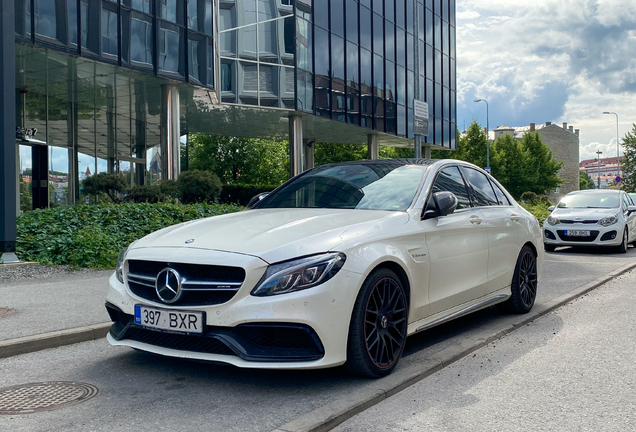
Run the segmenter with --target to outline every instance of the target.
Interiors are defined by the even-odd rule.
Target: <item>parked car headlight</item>
[[[559,218],[554,216],[550,215],[547,219],[548,224],[552,225],[556,225],[560,223]]]
[[[341,253],[327,253],[293,260],[272,265],[267,270],[261,280],[251,294],[259,297],[282,294],[310,288],[325,282],[335,276],[342,267],[346,259],[345,255]]]
[[[116,270],[116,276],[119,281],[123,284],[124,283],[123,270],[124,262],[125,258],[130,246],[128,246],[121,251],[118,256]]]
[[[600,220],[599,223],[600,224],[603,226],[609,226],[617,223],[618,221],[618,214],[615,214],[608,216]]]

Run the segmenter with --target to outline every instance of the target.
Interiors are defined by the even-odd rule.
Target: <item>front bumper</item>
[[[614,246],[619,246],[622,241],[624,228],[618,224],[611,225],[606,227],[599,224],[567,224],[549,225],[545,224],[543,228],[543,236],[544,244],[554,246],[571,246],[576,247],[589,246],[593,247]],[[590,235],[584,237],[566,235],[573,230],[580,231],[590,231]]]
[[[226,363],[247,368],[296,369],[314,369],[342,365],[346,360],[346,349],[349,324],[355,298],[362,280],[362,275],[341,269],[334,278],[316,287],[292,293],[267,297],[254,297],[249,294],[265,269],[254,275],[248,275],[243,286],[231,300],[222,304],[206,306],[186,306],[159,304],[137,297],[113,275],[109,280],[110,286],[106,299],[107,308],[114,323],[106,339],[113,345],[123,345],[158,354],[169,356]],[[143,327],[134,323],[134,307],[137,303],[163,309],[188,310],[204,312],[206,325],[204,334],[198,336],[172,333]]]

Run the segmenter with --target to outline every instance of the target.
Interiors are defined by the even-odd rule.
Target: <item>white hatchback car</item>
[[[544,224],[544,242],[546,251],[554,251],[557,246],[592,246],[596,247],[603,246],[615,247],[622,253],[626,253],[629,243],[636,241],[636,207],[628,194],[622,191],[605,189],[574,191],[563,197],[556,207],[549,207],[552,212]]]
[[[470,164],[452,160],[367,160],[321,166],[295,177],[258,202],[254,209],[175,225],[141,238],[121,253],[116,271],[111,277],[106,306],[113,323],[107,341],[163,355],[220,362],[251,368],[308,369],[346,365],[352,373],[375,378],[390,373],[400,358],[409,335],[494,304],[514,313],[527,313],[534,305],[544,255],[541,229],[536,218],[519,206],[500,184],[482,170]]]

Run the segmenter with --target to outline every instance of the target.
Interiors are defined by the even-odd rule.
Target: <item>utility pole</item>
[[[596,153],[597,155],[598,162],[597,177],[597,188],[600,189],[600,180],[601,182],[600,169],[601,164],[600,161],[600,154],[604,153],[598,149]]]

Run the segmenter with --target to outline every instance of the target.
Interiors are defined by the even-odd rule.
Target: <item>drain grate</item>
[[[84,402],[90,399],[98,394],[98,388],[93,385],[85,383],[75,382],[53,381],[55,382],[47,382],[31,383],[4,388],[0,388],[0,415],[5,415],[28,414],[37,412],[54,410]]]

